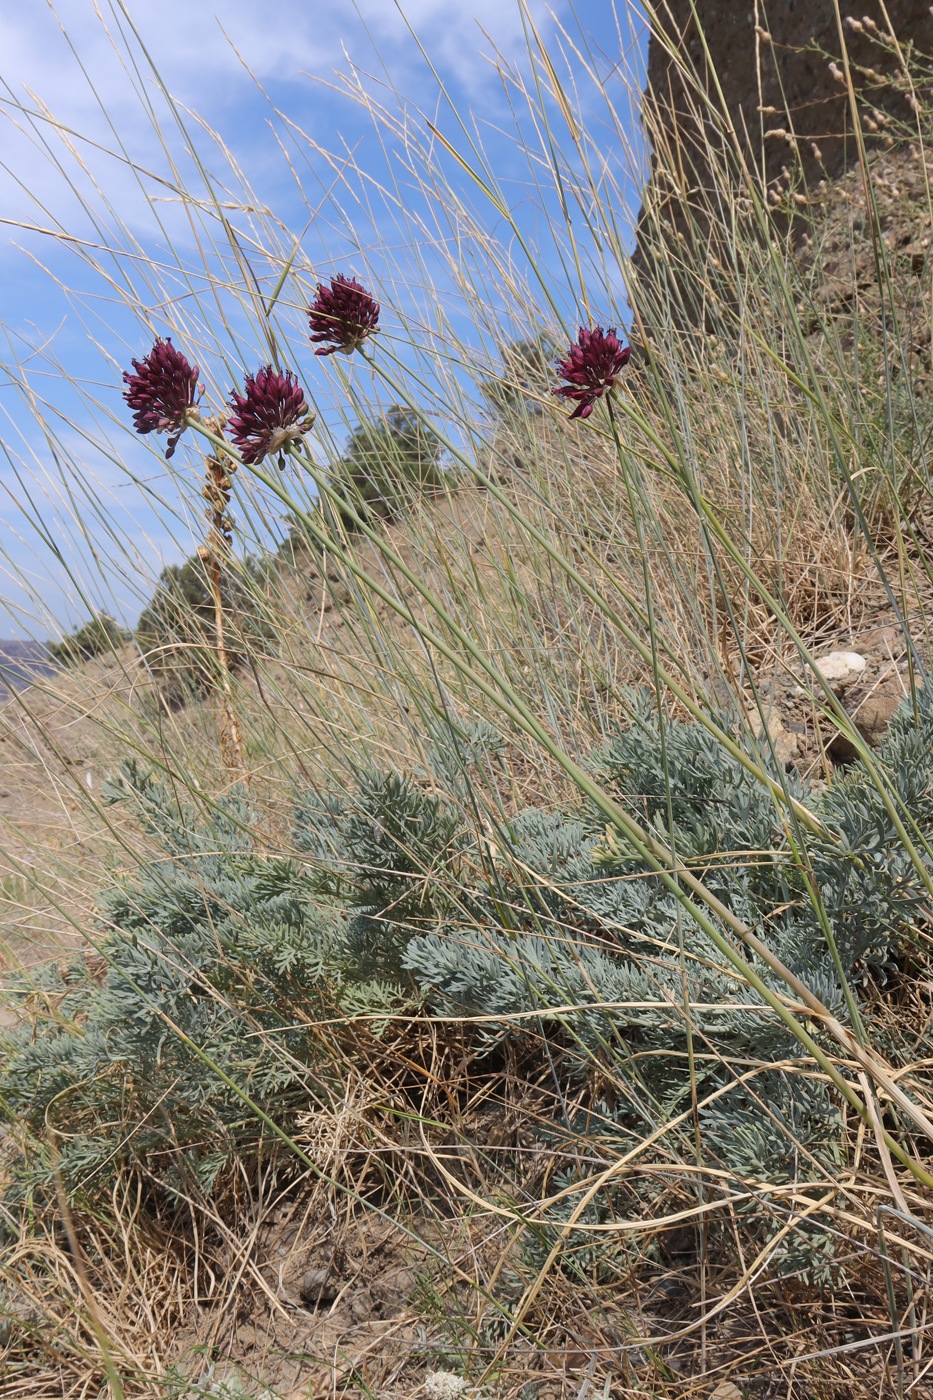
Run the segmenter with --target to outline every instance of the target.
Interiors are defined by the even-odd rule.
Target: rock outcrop
[[[895,506],[862,461],[861,509],[879,555],[895,543],[916,561],[933,547],[927,449],[933,429],[924,409],[933,393],[933,225],[929,199],[930,163],[925,139],[933,106],[933,6],[925,0],[838,0],[800,0],[660,0],[649,55],[645,123],[655,151],[638,230],[632,298],[637,359],[655,354],[661,379],[683,346],[726,346],[738,335],[757,271],[769,264],[774,239],[786,240],[788,307],[778,295],[773,304],[775,332],[788,308],[796,316],[812,364],[834,367],[855,347],[867,389],[889,395],[877,421],[899,466]],[[926,636],[919,617],[928,605],[924,569],[916,564],[922,599],[901,600],[906,622],[895,616],[889,598],[859,596],[859,615],[835,626],[800,626],[823,680],[868,745],[880,743],[894,710],[931,674],[929,645],[911,657],[906,638]],[[791,655],[755,677],[755,693],[741,697],[754,733],[768,732],[778,760],[812,775],[825,765],[855,758],[855,746],[835,728],[814,673]],[[850,79],[868,156],[868,182],[858,167],[860,145],[854,134]],[[770,223],[759,217],[762,200],[771,208]]]
[[[933,62],[917,64],[916,55],[933,55],[933,11],[927,0],[890,0],[886,8],[877,0],[838,0],[831,0],[705,0],[658,0],[650,45],[643,121],[653,150],[651,172],[637,230],[632,301],[647,325],[654,321],[650,288],[677,286],[674,295],[686,324],[708,320],[705,294],[694,276],[679,276],[668,252],[672,237],[696,251],[687,264],[728,259],[729,203],[750,213],[749,188],[752,184],[773,210],[776,229],[792,226],[858,158],[848,79],[857,95],[860,127],[867,146],[884,148],[916,127],[916,76],[920,71],[924,99],[933,77]]]
[[[788,162],[788,146],[795,147],[808,182],[835,177],[857,156],[843,56],[844,44],[853,80],[863,97],[870,141],[872,122],[883,138],[885,120],[911,121],[910,89],[901,66],[910,50],[933,54],[933,13],[927,0],[890,0],[886,7],[875,0],[839,0],[839,19],[833,0],[706,0],[659,0],[656,29],[649,46],[648,100],[653,109],[652,119],[677,132],[679,145],[696,145],[696,106],[669,50],[679,53],[719,106],[718,88],[735,131],[744,134],[752,153],[763,156],[767,177],[774,181]],[[896,42],[891,39],[885,14],[890,18]]]

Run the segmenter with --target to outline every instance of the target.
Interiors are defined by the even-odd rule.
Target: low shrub
[[[214,597],[204,563],[196,554],[180,565],[168,565],[161,573],[152,599],[141,614],[134,634],[164,700],[172,707],[182,706],[187,700],[209,694],[217,683],[216,626]],[[263,561],[249,556],[223,571],[221,589],[228,663],[235,669],[243,664],[250,646],[267,643],[272,633],[261,597],[269,573]]]
[[[391,519],[401,514],[419,494],[441,486],[444,480],[440,440],[422,422],[416,413],[403,406],[394,406],[380,417],[360,422],[351,435],[341,458],[329,474],[331,483],[353,509],[365,518]],[[352,530],[355,522],[349,512],[343,512],[345,526]]]
[[[67,666],[90,660],[100,655],[111,654],[132,639],[132,633],[118,624],[115,619],[105,613],[99,613],[71,633],[67,634],[59,641],[50,641],[47,648],[50,658],[60,666]]]
[[[97,1193],[126,1166],[139,1165],[169,1188],[192,1174],[204,1190],[239,1146],[250,1147],[254,1123],[242,1096],[282,1113],[300,1085],[295,1104],[308,1103],[308,1073],[315,1064],[315,1038],[307,1020],[295,1024],[295,1005],[334,1006],[328,973],[338,967],[343,913],[333,902],[320,898],[311,871],[294,861],[271,861],[255,852],[248,803],[238,794],[218,804],[207,822],[176,806],[167,790],[131,761],[104,794],[109,801],[132,804],[142,823],[160,843],[160,856],[142,869],[136,880],[106,890],[99,903],[106,972],[99,984],[88,976],[88,964],[79,959],[62,972],[48,968],[41,995],[55,999],[57,1015],[12,1036],[3,1077],[5,1100],[15,1115],[41,1139],[49,1128],[63,1134],[59,1168],[70,1190]],[[50,1183],[49,1159],[31,1157],[32,1184]]]
[[[787,1189],[839,1179],[853,1149],[843,1115],[826,1083],[802,1064],[799,1047],[768,1004],[729,970],[706,933],[593,809],[521,811],[489,841],[427,779],[390,772],[363,774],[350,797],[307,796],[296,812],[293,859],[273,858],[256,848],[246,800],[235,796],[198,819],[140,767],[128,763],[108,797],[134,806],[162,851],[135,879],[107,891],[101,900],[106,975],[97,986],[77,963],[55,982],[56,1016],[39,1016],[7,1037],[2,1099],[41,1144],[50,1127],[60,1136],[62,1174],[74,1191],[98,1193],[121,1164],[136,1163],[169,1187],[187,1170],[207,1189],[232,1152],[254,1149],[262,1124],[244,1105],[274,1106],[280,1124],[327,1080],[314,1027],[316,1017],[362,1012],[384,1016],[421,1004],[438,1016],[486,1018],[474,1036],[481,1051],[511,1040],[548,1064],[560,1102],[577,1106],[536,1132],[574,1160],[552,1234],[540,1221],[526,1243],[533,1254],[554,1240],[574,1201],[574,1181],[586,1182],[613,1150],[670,1132],[687,1140],[693,1102],[706,1161],[741,1195],[741,1211],[770,1239],[787,1222]],[[847,1015],[840,969],[866,1020],[879,1023],[894,1063],[930,1054],[928,1028],[898,1023],[899,967],[923,955],[911,932],[924,896],[922,882],[870,777],[857,765],[818,796],[799,789],[830,835],[810,838],[805,862],[765,791],[696,724],[665,724],[642,702],[631,725],[591,756],[592,770],[699,875],[839,1017]],[[933,700],[922,695],[895,718],[878,759],[926,841],[933,835]],[[785,1269],[828,1278],[833,1266],[833,1235],[826,1212],[815,1211],[775,1252]],[[650,1212],[653,1196],[641,1178],[606,1187],[583,1212],[582,1222]],[[629,1254],[609,1238],[586,1243],[601,1272],[623,1266]],[[21,1164],[20,1182],[48,1181],[48,1161],[33,1147]],[[806,880],[815,882],[839,958],[833,955]],[[568,1268],[580,1265],[582,1244],[567,1233]],[[762,962],[755,970],[777,992],[785,987]],[[449,773],[450,753],[437,750],[437,773]]]

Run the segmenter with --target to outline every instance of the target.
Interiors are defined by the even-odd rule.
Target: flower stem
[[[215,647],[220,690],[220,704],[218,728],[219,745],[223,762],[241,778],[245,778],[245,765],[238,717],[234,706],[230,666],[225,637],[225,625],[222,592],[223,562],[228,554],[232,528],[228,510],[232,485],[229,473],[237,467],[233,458],[212,453],[205,458],[206,476],[203,494],[207,502],[208,527],[205,545],[199,547],[198,554],[204,564],[213,599],[215,623]]]

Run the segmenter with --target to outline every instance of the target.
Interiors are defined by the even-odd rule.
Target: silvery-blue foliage
[[[308,1011],[367,1013],[380,1018],[422,1004],[434,1014],[477,1018],[476,1043],[489,1049],[510,1037],[546,1061],[558,1106],[603,1098],[585,1140],[635,1143],[698,1103],[703,1152],[710,1165],[756,1186],[756,1218],[776,1231],[787,1217],[783,1189],[804,1178],[844,1171],[849,1146],[838,1106],[820,1078],[799,1071],[800,1047],[762,997],[739,978],[697,920],[596,808],[530,809],[485,830],[469,797],[473,770],[494,762],[501,746],[493,730],[475,726],[434,745],[435,773],[364,772],[346,793],[307,795],[294,816],[294,859],[274,858],[254,846],[251,813],[243,796],[193,813],[136,764],[127,764],[109,797],[133,805],[158,847],[156,856],[102,895],[100,937],[107,972],[96,982],[79,959],[45,991],[56,1012],[9,1035],[1,1088],[5,1104],[41,1137],[47,1123],[69,1126],[60,1150],[66,1183],[93,1189],[129,1160],[171,1181],[187,1170],[208,1189],[232,1150],[246,1150],[258,1130],[247,1101],[281,1117],[317,1091],[321,1074]],[[869,995],[882,996],[915,946],[910,935],[926,895],[923,880],[870,776],[857,765],[817,797],[775,772],[821,818],[827,837],[793,827],[767,791],[698,725],[660,719],[640,700],[630,726],[601,745],[589,765],[597,779],[843,1020],[848,1014],[839,969],[869,1018]],[[923,693],[894,720],[876,760],[898,797],[920,860],[933,836],[933,698]],[[786,1241],[784,1264],[824,1277],[832,1260],[832,1230],[816,1216]],[[552,1141],[569,1145],[578,1133],[565,1107],[557,1109]],[[624,1186],[616,1184],[612,1198],[593,1202],[594,1221],[623,1207]],[[766,985],[785,990],[767,964],[755,968]],[[28,1164],[33,1182],[48,1170],[38,1152]]]

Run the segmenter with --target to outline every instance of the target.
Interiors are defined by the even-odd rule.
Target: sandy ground
[[[13,969],[32,966],[50,957],[65,955],[83,941],[78,929],[92,911],[95,889],[117,854],[112,838],[113,810],[99,804],[101,781],[114,766],[118,746],[112,736],[118,713],[126,714],[133,675],[126,658],[107,658],[44,679],[0,703],[0,965]]]

